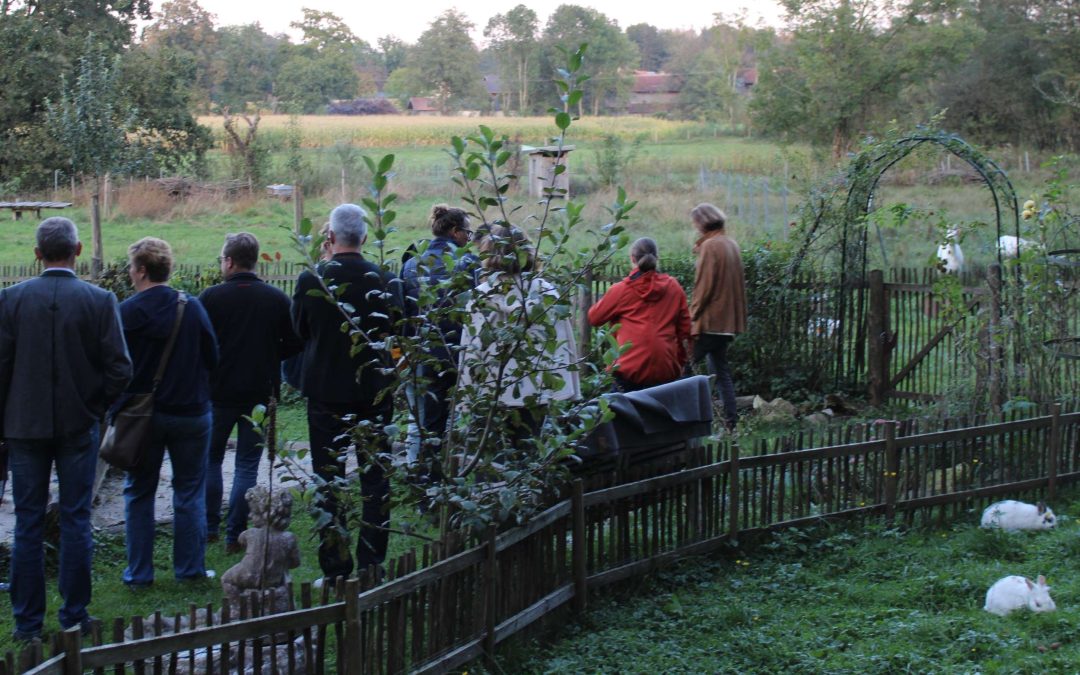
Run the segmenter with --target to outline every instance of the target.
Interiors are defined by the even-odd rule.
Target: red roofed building
[[[674,74],[639,70],[634,72],[633,84],[627,105],[627,113],[632,114],[638,114],[651,115],[671,112],[675,107],[683,83],[681,77]]]
[[[434,105],[433,99],[429,97],[410,97],[407,107],[409,114],[418,115],[438,115],[438,110]]]

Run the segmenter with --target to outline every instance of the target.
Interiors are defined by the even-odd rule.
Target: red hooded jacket
[[[673,381],[681,376],[688,357],[684,343],[690,336],[690,316],[685,292],[676,280],[669,276],[652,270],[643,272],[635,269],[627,278],[613,285],[603,297],[588,310],[588,318],[591,325],[598,326],[608,323],[621,325],[615,336],[620,346],[629,343],[633,346],[616,361],[619,375],[632,383],[653,385]]]

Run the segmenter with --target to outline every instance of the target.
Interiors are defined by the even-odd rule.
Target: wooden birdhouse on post
[[[544,188],[553,188],[558,191],[551,196],[559,198],[569,198],[569,183],[568,154],[574,150],[574,146],[565,145],[561,146],[526,147],[521,149],[529,155],[529,196],[538,198],[545,196]],[[561,164],[568,167],[560,174],[555,176],[555,166]]]

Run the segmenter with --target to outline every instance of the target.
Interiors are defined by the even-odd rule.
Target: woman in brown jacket
[[[725,233],[726,218],[723,212],[711,203],[701,203],[691,211],[692,222],[700,235],[695,244],[696,268],[690,311],[692,321],[691,334],[694,341],[693,357],[695,362],[705,360],[709,373],[715,376],[718,394],[723,403],[726,428],[733,430],[737,420],[735,393],[726,353],[735,335],[746,330],[746,299],[744,273],[740,249],[737,243]]]

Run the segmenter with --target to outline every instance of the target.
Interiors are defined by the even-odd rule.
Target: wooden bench
[[[15,220],[21,220],[23,211],[33,211],[36,218],[40,219],[40,214],[42,209],[62,209],[72,206],[72,203],[66,202],[57,202],[50,201],[46,202],[0,202],[0,209],[7,209],[13,212]]]

